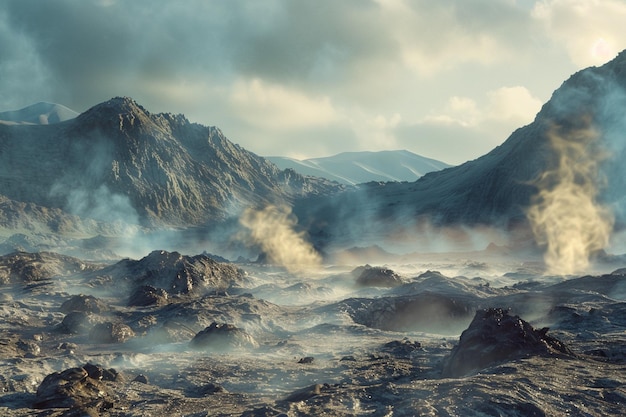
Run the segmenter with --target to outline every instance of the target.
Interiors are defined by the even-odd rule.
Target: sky
[[[59,103],[79,112],[116,96],[130,96],[151,112],[183,113],[190,121],[219,127],[230,140],[261,156],[320,157],[347,151],[373,151],[403,149],[455,165],[476,158],[502,143],[516,129],[530,123],[551,94],[575,71],[607,62],[626,47],[626,0],[236,0],[0,0],[0,111],[18,109],[40,101]]]

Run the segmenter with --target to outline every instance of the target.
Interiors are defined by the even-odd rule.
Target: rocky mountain
[[[266,158],[282,169],[292,169],[300,174],[320,177],[346,184],[353,185],[374,181],[386,182],[391,181],[414,181],[427,173],[440,170],[451,166],[443,162],[421,156],[406,150],[397,150],[393,151],[365,152],[345,152],[333,156],[301,160],[285,157],[276,156]]]
[[[123,223],[147,226],[191,226],[204,225],[229,218],[245,207],[273,203],[287,203],[296,198],[312,194],[326,194],[342,189],[339,185],[326,180],[305,177],[290,170],[282,171],[270,162],[229,141],[218,128],[191,123],[182,115],[152,114],[131,99],[118,97],[95,106],[77,117],[56,124],[38,125],[0,125],[0,190],[5,227],[16,226],[31,230],[39,228],[58,232],[58,222],[77,223],[64,217],[63,213],[77,217],[84,223],[98,222],[109,224]],[[27,122],[27,110],[11,118]],[[29,112],[35,114],[41,110],[37,104]]]
[[[33,124],[44,125],[57,123],[73,119],[78,115],[78,113],[62,105],[53,103],[44,102],[40,102],[18,110],[0,112],[0,124]]]
[[[556,90],[531,124],[518,129],[501,145],[482,157],[455,167],[429,173],[412,183],[369,183],[338,195],[309,197],[298,202],[294,212],[320,246],[337,239],[361,243],[366,236],[387,236],[405,233],[417,233],[420,224],[439,226],[496,226],[504,230],[527,229],[528,223],[526,212],[543,187],[548,188],[563,180],[573,185],[597,190],[597,200],[611,207],[619,226],[624,223],[626,199],[623,192],[626,178],[623,167],[626,145],[624,134],[626,123],[626,50],[612,61],[600,67],[587,68],[573,75]]]

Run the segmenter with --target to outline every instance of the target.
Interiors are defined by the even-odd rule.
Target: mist
[[[607,153],[600,143],[601,134],[593,124],[589,116],[578,119],[578,125],[573,127],[554,125],[549,129],[547,136],[551,147],[557,155],[555,166],[542,174],[535,183],[539,190],[527,211],[527,215],[537,244],[545,247],[546,274],[567,275],[583,272],[589,267],[591,255],[608,247],[614,222],[614,216],[610,209],[597,200],[603,183],[599,170],[600,163],[607,158]]]
[[[279,206],[270,205],[259,210],[249,208],[245,210],[239,220],[241,225],[245,227],[248,231],[239,235],[242,240],[250,245],[259,247],[263,253],[267,255],[268,262],[283,266],[290,272],[295,273],[300,272],[304,269],[318,267],[322,260],[321,256],[305,238],[304,234],[294,230],[298,220],[293,216],[289,207],[283,205]]]

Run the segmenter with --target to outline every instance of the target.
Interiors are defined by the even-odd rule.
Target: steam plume
[[[275,206],[271,205],[261,210],[246,209],[240,218],[240,223],[248,229],[250,238],[253,244],[258,245],[267,255],[270,262],[284,266],[291,272],[298,272],[305,268],[318,266],[321,262],[321,257],[304,237],[302,233],[297,233],[294,229],[297,220],[291,214],[291,208],[284,206]]]
[[[589,266],[590,256],[608,245],[614,219],[612,212],[597,201],[600,180],[598,172],[599,164],[607,155],[598,143],[600,135],[593,127],[589,118],[584,117],[580,120],[581,126],[574,127],[552,126],[548,133],[548,139],[557,156],[556,167],[545,172],[537,181],[539,191],[527,212],[536,241],[539,245],[547,247],[544,257],[548,273],[562,275],[577,273],[583,271]]]

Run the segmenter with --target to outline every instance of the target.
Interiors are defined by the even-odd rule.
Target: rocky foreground
[[[111,264],[98,264],[52,253],[17,253],[0,257],[0,309],[3,318],[0,325],[0,414],[8,416],[143,416],[147,415],[232,416],[370,415],[374,416],[449,415],[590,416],[621,415],[626,408],[626,271],[587,277],[544,277],[525,266],[506,264],[507,270],[497,270],[495,264],[458,261],[464,276],[451,273],[450,263],[421,265],[330,267],[297,277],[263,265],[219,263],[205,255],[189,256],[157,250],[137,261],[127,259]],[[431,270],[437,265],[447,269],[445,274]]]

